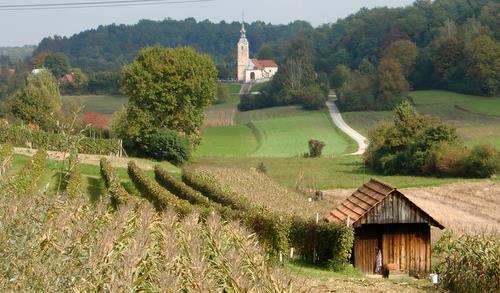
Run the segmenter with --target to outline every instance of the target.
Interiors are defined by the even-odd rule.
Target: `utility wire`
[[[113,7],[134,6],[157,5],[180,4],[196,3],[209,2],[213,2],[217,0],[179,0],[175,1],[169,0],[116,0],[114,1],[89,2],[67,3],[59,3],[23,4],[0,5],[0,11],[9,11],[32,10],[74,9],[85,8]]]

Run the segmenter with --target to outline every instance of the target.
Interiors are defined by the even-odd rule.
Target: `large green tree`
[[[400,40],[390,44],[384,51],[384,58],[390,58],[394,59],[398,61],[406,77],[410,74],[414,67],[417,55],[417,48],[414,42],[407,40]]]
[[[387,107],[394,106],[409,92],[409,85],[406,79],[405,79],[403,70],[397,60],[390,58],[385,58],[380,61],[377,71],[378,84],[377,99],[377,103],[381,103]]]
[[[70,62],[68,56],[63,53],[52,53],[47,55],[44,61],[44,66],[51,71],[53,75],[57,78],[59,78],[66,74],[70,71]]]
[[[203,109],[211,104],[215,98],[217,73],[214,63],[207,55],[201,54],[191,48],[181,47],[173,49],[156,46],[143,49],[132,64],[123,67],[122,90],[129,98],[126,122],[128,126],[124,138],[133,144],[147,151],[149,139],[161,130],[168,129],[178,132],[182,136],[188,136],[194,145],[200,143],[200,130],[204,118]]]
[[[28,75],[25,86],[23,86],[6,101],[8,114],[13,117],[21,120],[27,123],[31,123],[37,125],[45,130],[52,130],[59,117],[61,106],[61,98],[58,83],[52,74],[48,71],[43,71],[37,74],[32,74]]]
[[[477,93],[491,95],[500,94],[500,43],[493,40],[488,36],[483,35],[477,38],[468,46],[469,58],[469,63],[467,67],[467,74],[477,85]]]

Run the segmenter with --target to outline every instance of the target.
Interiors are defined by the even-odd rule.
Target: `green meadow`
[[[258,141],[252,129],[246,125],[242,124],[238,124],[233,126],[212,128],[207,128],[203,130],[203,139],[200,146],[196,151],[196,156],[249,156],[257,150],[258,146]]]
[[[286,106],[238,113],[235,119],[237,124],[233,126],[203,129],[203,141],[195,156],[244,156],[277,157],[301,156],[308,151],[308,141],[313,138],[325,142],[324,154],[342,154],[356,150],[354,142],[338,130],[331,121],[328,112],[323,110],[315,111],[306,111],[297,106]]]
[[[267,174],[284,186],[295,188],[331,189],[338,188],[356,188],[371,177],[376,177],[400,188],[433,186],[468,180],[461,178],[441,178],[418,176],[383,176],[366,169],[360,156],[345,156],[356,149],[355,143],[333,125],[327,111],[305,111],[296,106],[288,106],[243,112],[238,112],[235,118],[236,126],[208,129],[204,129],[204,141],[196,153],[193,164],[205,164],[241,168],[256,168],[261,162],[267,167]],[[488,98],[464,95],[443,91],[417,91],[411,93],[418,112],[439,117],[457,128],[458,135],[469,145],[487,142],[500,146],[500,117],[494,117],[492,113],[500,113],[500,98]],[[384,112],[354,112],[342,113],[346,122],[361,133],[366,135],[371,127],[382,121],[391,119],[393,114],[389,111]],[[326,143],[323,158],[303,158],[302,154],[307,152],[307,141],[312,138],[320,139]]]
[[[413,176],[382,176],[365,169],[361,156],[345,156],[357,148],[354,142],[334,126],[326,110],[306,111],[297,106],[287,106],[243,112],[237,112],[232,126],[202,129],[203,141],[195,152],[192,164],[205,164],[244,168],[254,168],[263,162],[268,171],[268,175],[282,184],[291,188],[299,186],[318,189],[355,188],[370,177],[377,177],[398,187],[410,187],[433,186],[465,180],[461,178],[440,178]],[[457,128],[457,132],[464,143],[470,146],[482,143],[491,143],[500,147],[500,97],[479,97],[443,91],[417,91],[410,93],[418,111],[423,114],[437,116]],[[364,135],[376,124],[392,118],[392,112],[347,112],[342,114],[347,123]],[[105,96],[83,96],[78,98],[86,106],[85,110],[109,115],[126,102],[126,98]],[[325,142],[324,157],[315,159],[305,158],[302,155],[308,151],[307,143],[309,139],[318,139]],[[214,109],[236,107],[239,101],[240,84],[228,84],[231,99],[214,105]],[[82,165],[82,171],[89,179],[90,186],[98,183],[92,182],[94,176],[98,176],[98,167]],[[126,169],[116,169],[127,187]]]
[[[399,188],[437,186],[456,182],[479,181],[474,179],[454,178],[441,178],[421,176],[384,176],[365,168],[361,156],[324,156],[320,158],[286,157],[246,157],[244,158],[211,156],[213,157],[198,157],[193,160],[192,164],[206,165],[215,165],[225,167],[249,169],[250,168],[256,168],[261,162],[265,165],[268,175],[282,185],[294,189],[326,189],[349,188],[356,188],[366,182],[369,178],[374,177],[391,184]],[[498,177],[492,180],[500,180]]]
[[[127,103],[128,98],[123,96],[99,95],[81,95],[77,96],[63,96],[62,99],[64,103],[72,98],[76,99],[79,103],[83,105],[84,107],[82,112],[96,112],[100,114],[107,115],[111,115],[121,107]]]

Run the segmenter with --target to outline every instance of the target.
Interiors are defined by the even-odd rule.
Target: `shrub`
[[[500,151],[491,145],[480,145],[475,147],[471,150],[469,155],[463,163],[464,175],[468,177],[485,178],[489,177],[499,172],[500,172]]]
[[[10,145],[0,145],[0,175],[2,175],[6,170],[10,164],[13,156],[13,147]]]
[[[127,191],[123,187],[119,178],[113,169],[109,161],[105,158],[100,158],[100,170],[101,176],[109,193],[111,197],[111,202],[112,206],[116,209],[119,205],[126,202],[129,195]]]
[[[349,262],[354,239],[354,230],[342,223],[338,224],[333,223],[321,222],[317,223],[313,220],[306,220],[295,218],[291,227],[290,238],[291,246],[296,247],[304,259],[308,261],[316,261],[328,266],[332,270],[337,271],[341,270],[343,266]]]
[[[480,145],[476,146],[471,150],[462,145],[438,144],[431,149],[428,161],[422,169],[425,173],[446,176],[460,176],[478,178],[486,178],[492,176],[500,171],[500,153],[493,145]]]
[[[260,163],[258,164],[256,170],[261,173],[265,174],[267,173],[267,169],[266,165],[262,162],[258,162]]]
[[[386,175],[399,174],[421,174],[427,172],[433,172],[436,170],[428,165],[433,160],[439,160],[440,155],[435,152],[443,151],[438,149],[434,149],[435,155],[435,159],[431,156],[433,148],[442,144],[447,144],[452,145],[457,144],[457,136],[455,130],[436,118],[419,115],[414,107],[408,102],[403,102],[394,110],[394,118],[392,123],[382,124],[371,130],[368,135],[369,145],[367,151],[364,156],[365,164],[369,167]]]
[[[9,182],[8,189],[12,192],[18,196],[22,196],[31,194],[36,188],[38,183],[39,179],[43,173],[47,163],[48,156],[46,151],[42,149],[39,149],[29,162],[25,165],[17,175]]]
[[[444,143],[442,144],[438,144],[432,147],[430,151],[429,158],[426,164],[421,168],[423,173],[430,174],[435,174],[441,176],[461,176],[464,172],[464,165],[463,165],[465,158],[469,155],[469,151],[463,146],[455,144],[453,145]]]
[[[265,93],[260,93],[255,95],[251,94],[245,94],[240,96],[240,102],[238,105],[238,109],[241,111],[247,111],[271,107],[276,105],[275,104],[271,97],[270,97]]]
[[[152,135],[149,141],[148,146],[148,154],[153,158],[160,161],[165,160],[170,162],[175,165],[181,165],[185,162],[189,160],[191,156],[191,145],[189,140],[185,137],[181,137],[176,131],[165,129],[158,132]]]
[[[452,234],[449,233],[442,236],[435,246],[434,251],[440,256],[442,260],[437,267],[437,272],[442,276],[442,285],[452,292],[500,292],[500,280],[498,277],[500,274],[500,237],[497,235],[470,235],[464,234],[457,239],[453,239]]]
[[[188,201],[180,199],[163,188],[150,178],[146,176],[142,170],[131,160],[128,164],[128,172],[131,179],[134,184],[141,194],[143,196],[151,202],[158,211],[164,210],[168,207],[174,207],[177,213],[181,215],[187,215],[191,210],[191,206]]]
[[[51,133],[38,130],[33,130],[21,125],[11,125],[4,121],[0,120],[0,143],[7,143],[14,146],[23,147],[29,142],[33,148],[50,150],[53,151],[67,151],[68,139],[70,140],[77,141],[77,149],[78,153],[91,154],[103,154],[108,155],[112,154],[117,155],[121,152],[121,146],[119,140],[113,139],[97,139],[81,136],[72,136],[68,138],[63,135],[55,133]]]
[[[67,195],[71,197],[76,197],[81,194],[81,183],[82,177],[79,168],[78,154],[73,152],[72,152],[68,160],[68,172],[66,176],[67,183],[66,188]]]
[[[328,95],[317,86],[313,86],[306,89],[300,99],[301,101],[302,107],[307,110],[316,110],[324,107],[326,102],[328,98]]]
[[[313,139],[312,139],[308,141],[309,151],[309,157],[321,157],[323,148],[325,147],[325,143],[321,141]]]

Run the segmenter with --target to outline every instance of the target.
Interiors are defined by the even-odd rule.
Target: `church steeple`
[[[237,47],[238,53],[237,68],[238,66],[237,72],[237,76],[239,81],[244,81],[246,77],[246,68],[249,62],[249,45],[248,41],[246,37],[246,33],[244,20],[244,16],[243,14],[242,20],[242,24],[240,33],[241,33],[239,41]]]
[[[246,39],[245,21],[244,20],[244,12],[242,15],[242,26],[240,31],[241,35],[240,34],[240,39]]]
[[[239,38],[243,39],[246,39],[247,38],[246,34],[245,25],[245,21],[244,19],[241,23],[241,31],[240,29],[241,37]]]

